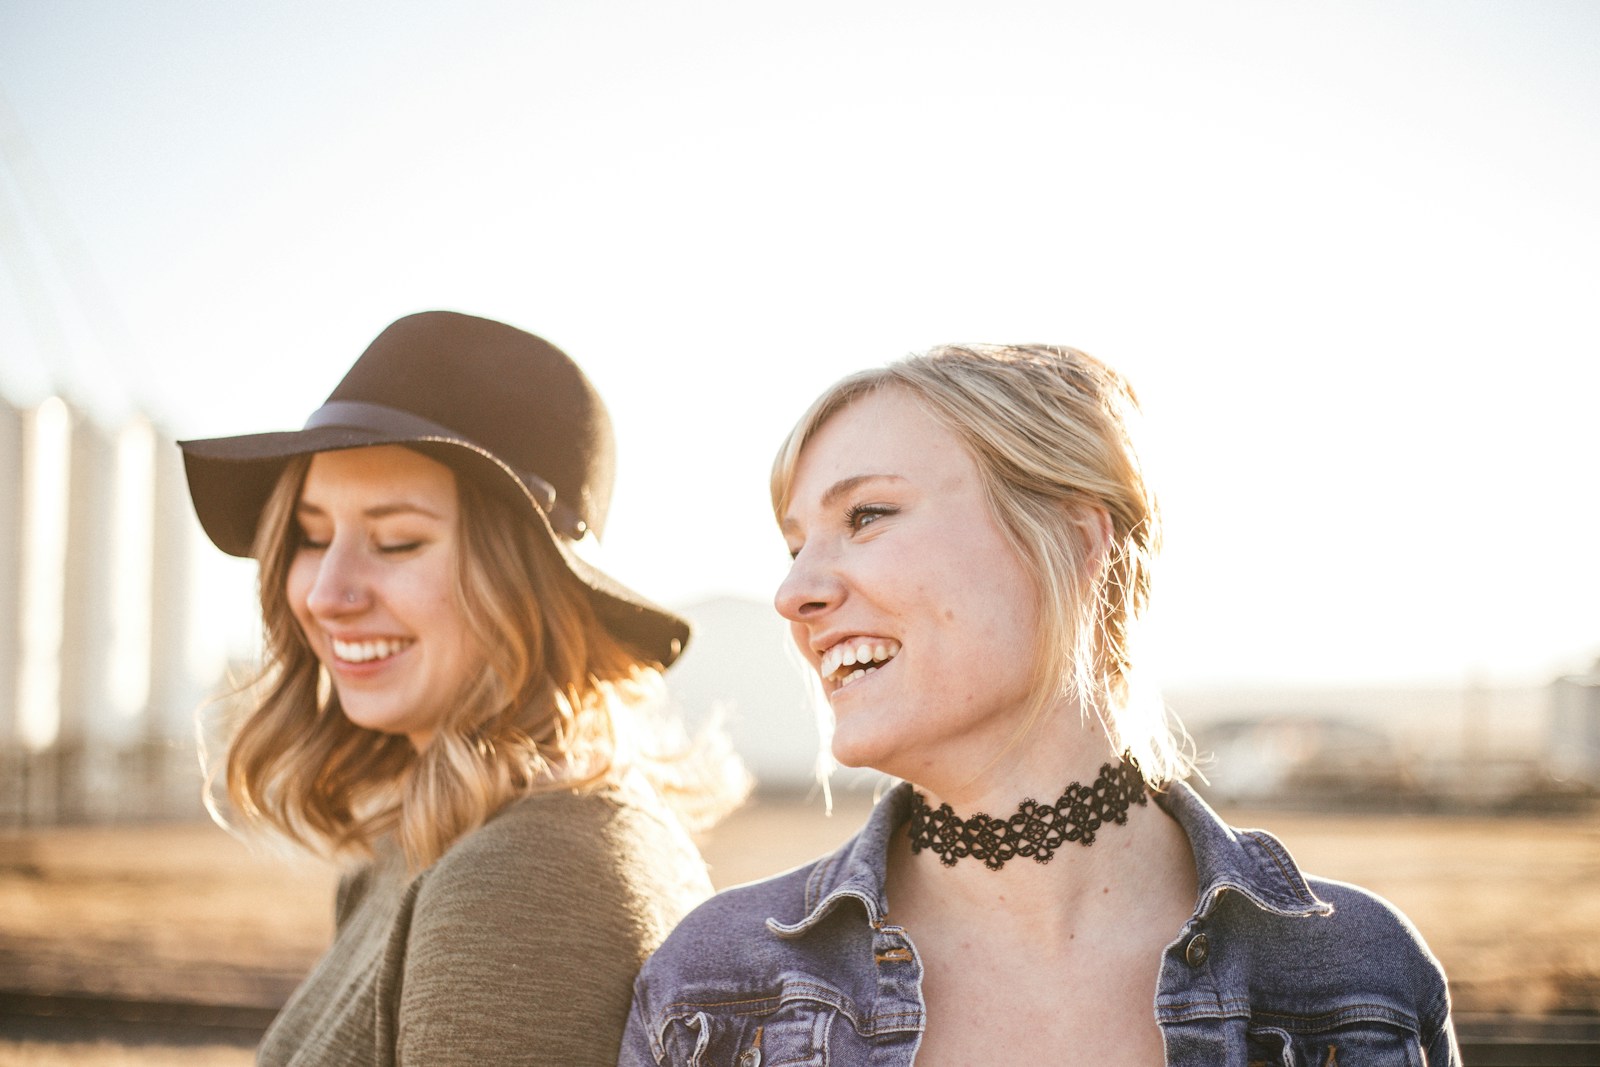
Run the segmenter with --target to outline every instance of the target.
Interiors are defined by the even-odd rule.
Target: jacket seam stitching
[[[1298,882],[1290,875],[1288,867],[1285,862],[1286,857],[1279,857],[1276,841],[1268,836],[1252,831],[1243,831],[1243,834],[1263,848],[1271,858],[1285,884],[1295,899],[1303,903],[1313,903],[1317,899],[1307,892],[1303,892],[1304,884],[1303,878]]]

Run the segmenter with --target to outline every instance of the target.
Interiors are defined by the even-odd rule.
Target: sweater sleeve
[[[514,807],[453,849],[428,875],[418,890],[409,931],[396,1022],[398,1064],[518,1064],[578,1067],[615,1064],[635,973],[675,918],[651,889],[653,874],[645,869],[658,851],[636,819],[599,797],[546,797]]]

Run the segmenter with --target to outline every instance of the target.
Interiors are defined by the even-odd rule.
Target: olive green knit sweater
[[[636,971],[681,916],[710,892],[703,863],[681,828],[653,802],[621,790],[591,795],[551,794],[522,799],[461,840],[431,867],[413,876],[393,844],[381,846],[375,861],[345,877],[338,892],[334,943],[280,1013],[258,1049],[258,1063],[302,1067],[364,1064],[614,1066]]]

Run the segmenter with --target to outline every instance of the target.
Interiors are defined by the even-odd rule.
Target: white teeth
[[[413,642],[396,639],[385,639],[355,642],[349,642],[330,638],[331,647],[336,657],[346,662],[355,663],[363,663],[388,658],[407,648]]]
[[[875,666],[855,670],[846,675],[838,684],[838,688],[842,689],[859,679],[865,676],[875,672],[879,669]]]
[[[836,645],[823,654],[818,666],[819,674],[825,679],[834,679],[841,687],[866,673],[870,673],[900,653],[900,644],[891,640],[850,640]],[[841,679],[836,677],[844,668],[855,666],[862,668],[848,673]]]

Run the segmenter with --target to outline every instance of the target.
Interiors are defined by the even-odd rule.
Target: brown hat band
[[[515,476],[557,532],[573,540],[582,539],[588,525],[569,507],[557,500],[557,490],[551,483],[535,474],[514,469],[458,432],[411,413],[384,405],[358,401],[328,401],[310,415],[303,428],[307,430],[325,427],[338,427],[367,430],[387,436],[421,441],[436,440],[462,445],[494,460]]]

